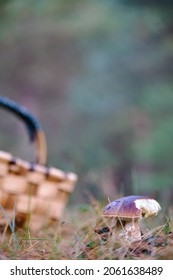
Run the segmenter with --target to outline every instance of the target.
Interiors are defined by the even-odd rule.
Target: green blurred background
[[[135,0],[105,0],[0,0],[0,94],[7,96],[26,106],[41,122],[46,134],[48,147],[48,165],[76,172],[80,179],[70,200],[72,204],[88,202],[88,197],[93,196],[97,199],[114,199],[119,195],[140,194],[149,194],[158,199],[166,207],[173,204],[173,62],[173,1]],[[0,147],[14,154],[27,160],[34,160],[33,148],[28,141],[24,126],[8,113],[1,110],[0,115],[1,122]]]

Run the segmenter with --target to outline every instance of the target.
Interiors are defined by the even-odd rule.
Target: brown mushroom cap
[[[112,216],[121,218],[121,220],[138,219],[144,216],[146,217],[156,215],[161,208],[157,201],[151,198],[144,196],[139,196],[131,195],[133,196],[128,196],[120,198],[114,201],[109,203],[104,209],[103,212],[103,216],[111,217]]]

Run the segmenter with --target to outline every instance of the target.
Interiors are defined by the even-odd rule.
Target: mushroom
[[[134,195],[130,196],[123,197],[111,202],[104,208],[103,213],[103,217],[107,218],[114,223],[115,229],[113,233],[115,234],[117,238],[123,238],[125,242],[130,243],[141,240],[140,222],[144,216],[145,217],[156,216],[158,212],[161,208],[158,202],[151,198],[144,196],[137,196]]]

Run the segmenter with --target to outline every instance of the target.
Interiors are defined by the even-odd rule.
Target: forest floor
[[[148,222],[144,221],[143,230],[142,240],[128,245],[122,240],[116,240],[115,235],[111,234],[111,230],[107,226],[101,217],[101,205],[95,201],[92,205],[80,205],[75,207],[75,209],[67,209],[63,218],[60,223],[56,223],[44,229],[38,233],[33,233],[26,229],[16,229],[14,233],[11,233],[10,228],[0,228],[0,259],[27,260],[81,260],[131,260],[168,259],[173,260],[173,228],[171,219],[163,215],[148,219]]]

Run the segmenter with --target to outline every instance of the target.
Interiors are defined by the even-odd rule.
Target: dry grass
[[[111,233],[111,231],[105,223],[100,217],[100,209],[102,208],[100,204],[95,202],[90,205],[79,206],[71,211],[68,209],[64,216],[64,221],[58,224],[55,224],[49,228],[44,229],[40,232],[36,234],[31,233],[26,229],[16,229],[15,232],[15,239],[14,239],[9,227],[1,227],[0,234],[0,259],[40,259],[44,260],[51,259],[63,259],[67,260],[80,259],[109,259],[107,260],[116,259],[136,259],[173,259],[173,244],[172,221],[168,216],[166,219],[163,213],[149,222],[143,226],[143,236],[142,241],[134,243],[128,246],[121,241],[116,240]]]

